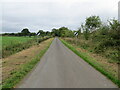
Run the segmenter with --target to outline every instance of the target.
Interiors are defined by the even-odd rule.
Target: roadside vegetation
[[[107,21],[107,23],[103,23],[100,18],[99,16],[91,16],[86,18],[85,23],[81,24],[78,30],[73,31],[68,29],[67,27],[63,27],[58,29],[53,29],[54,35],[60,37],[61,37],[62,42],[69,48],[79,56],[82,58],[98,70],[105,75],[115,83],[119,86],[120,86],[119,74],[120,60],[120,24],[117,20],[113,19]]]
[[[28,72],[32,70],[35,65],[39,62],[41,57],[42,57],[49,47],[53,39],[53,38],[46,40],[37,45],[35,45],[31,47],[30,48],[17,53],[8,57],[3,59],[2,61],[3,65],[2,70],[3,68],[2,73],[2,84],[3,82],[2,86],[3,84],[2,88],[11,88],[15,87],[16,84],[23,79],[23,78]]]
[[[26,49],[34,45],[38,44],[43,41],[51,37],[15,37],[7,36],[3,36],[2,39],[2,58],[8,57],[9,56],[18,52]]]
[[[75,44],[80,47],[89,51],[100,55],[104,57],[108,58],[110,63],[119,63],[120,61],[120,54],[119,56],[120,47],[119,49],[120,43],[120,23],[116,20],[115,19],[109,20],[108,21],[106,24],[103,23],[99,17],[100,16],[93,16],[86,18],[85,23],[86,24],[81,24],[78,30],[74,31],[70,30],[66,27],[62,27],[58,29],[53,29],[54,35],[57,36],[64,38],[65,40],[71,43]]]
[[[21,32],[21,34],[19,33],[21,36],[15,36],[16,34],[15,33],[9,34],[11,33],[6,34],[6,33],[2,35],[4,36],[0,36],[1,39],[2,37],[2,58],[4,58],[16,53],[23,50],[28,48],[34,45],[38,44],[43,41],[51,37],[49,34],[49,36],[45,34],[43,35],[44,34],[38,35],[36,33],[36,37],[33,33],[34,36],[28,36],[31,35],[31,34],[28,29],[23,29]]]
[[[120,24],[118,20],[112,19],[108,20],[106,23],[102,22],[99,16],[91,16],[86,18],[85,23],[83,23],[79,26],[78,30],[70,30],[69,28],[65,27],[64,26],[57,29],[53,28],[51,32],[47,31],[39,30],[37,33],[31,32],[26,28],[21,31],[22,32],[16,33],[6,33],[2,34],[2,39],[3,37],[2,44],[2,48],[3,68],[3,74],[4,72],[3,79],[3,87],[12,87],[19,81],[23,78],[25,74],[32,69],[35,64],[36,64],[47,49],[44,49],[49,47],[45,46],[53,40],[47,38],[54,37],[60,37],[62,42],[69,48],[79,56],[99,71],[105,75],[115,83],[119,86],[120,86],[120,81],[119,77],[120,75],[118,71],[119,71],[120,65]],[[41,44],[45,42],[48,42],[44,45],[45,44]],[[21,53],[26,52],[26,55]],[[37,48],[33,49],[32,48],[32,47],[36,47]],[[19,56],[14,56],[14,55],[18,55]],[[40,46],[38,45],[42,45],[42,47]],[[28,50],[31,49],[31,51]],[[33,51],[36,50],[36,52]],[[41,51],[40,52],[40,53],[37,52]],[[18,71],[18,72],[15,71],[19,70]],[[30,55],[28,54],[31,53]]]
[[[0,49],[2,51],[1,56],[0,58],[2,62],[2,67],[1,65],[2,71],[2,87],[3,89],[8,88],[13,88],[30,70],[36,65],[38,61],[39,62],[41,57],[42,57],[49,47],[53,39],[51,33],[48,31],[39,30],[37,33],[32,32],[28,31],[30,30],[26,28],[21,31],[22,32],[16,33],[5,33],[1,34],[0,38],[1,42]]]
[[[97,70],[99,71],[106,76],[116,84],[120,87],[120,80],[118,78],[118,72],[119,74],[118,69],[118,64],[116,63],[109,63],[107,58],[105,58],[97,54],[89,52],[90,51],[80,48],[82,47],[77,46],[74,44],[68,43],[70,42],[63,40],[65,39],[61,39],[62,43],[66,46],[76,54],[92,66]]]
[[[30,46],[29,43],[33,41],[33,38],[25,37],[17,37],[9,36],[5,36],[3,37],[2,38],[2,58],[4,58],[17,52],[29,47]],[[32,44],[31,43],[31,45],[32,45]]]

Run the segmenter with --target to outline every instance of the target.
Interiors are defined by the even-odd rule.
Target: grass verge
[[[2,89],[10,88],[14,88],[15,85],[20,81],[21,81],[21,80],[27,73],[31,71],[34,66],[39,62],[41,57],[42,57],[49,47],[51,45],[52,41],[51,41],[45,49],[41,50],[39,54],[32,59],[32,60],[25,64],[21,65],[21,66],[20,70],[14,73],[14,71],[12,75],[12,76],[5,81],[2,86]]]
[[[120,88],[120,80],[119,80],[115,77],[111,74],[113,73],[107,72],[107,70],[105,68],[101,67],[102,66],[98,63],[97,63],[95,59],[90,56],[86,53],[85,52],[81,52],[77,51],[75,47],[72,46],[72,45],[61,39],[60,39],[65,46],[66,46],[76,54],[88,63],[92,66],[97,70],[103,74],[113,82],[119,86]]]

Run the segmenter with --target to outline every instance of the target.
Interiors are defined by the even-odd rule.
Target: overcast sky
[[[2,18],[0,18],[0,20],[0,24],[2,20],[2,32],[19,32],[24,28],[29,28],[31,32],[36,32],[39,30],[51,31],[52,28],[58,28],[64,26],[65,26],[72,30],[77,30],[81,23],[84,23],[85,19],[90,16],[93,15],[99,15],[102,20],[104,22],[108,20],[108,19],[115,18],[117,19],[118,17],[118,1],[120,0],[3,0],[0,5],[2,7],[2,11],[0,15],[0,17],[1,17],[2,14]]]

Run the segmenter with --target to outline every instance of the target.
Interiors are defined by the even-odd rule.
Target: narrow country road
[[[52,43],[50,47],[41,60],[33,70],[18,86],[18,88],[115,88],[118,87],[114,84],[99,72],[97,71],[92,67],[75,54],[61,43],[61,41],[57,38],[55,38]]]

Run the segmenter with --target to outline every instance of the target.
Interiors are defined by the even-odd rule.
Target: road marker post
[[[78,32],[76,32],[74,33],[76,40],[76,44],[77,46],[78,38]]]

